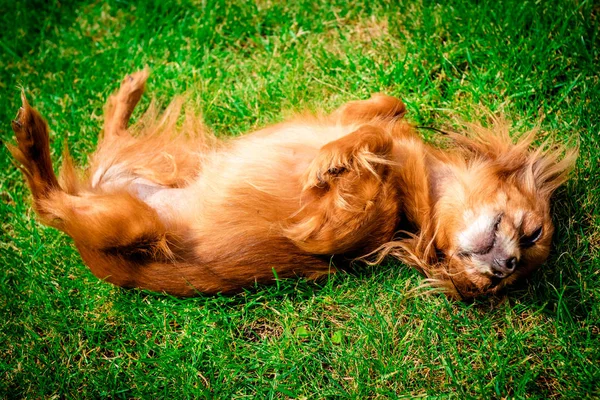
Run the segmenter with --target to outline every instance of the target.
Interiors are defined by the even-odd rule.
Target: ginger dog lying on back
[[[565,181],[576,157],[576,150],[529,148],[534,135],[524,135],[513,144],[506,125],[498,122],[490,129],[472,125],[469,135],[450,134],[454,141],[444,150],[425,144],[404,119],[405,107],[400,100],[383,95],[348,103],[327,117],[300,117],[233,140],[217,141],[194,116],[188,115],[182,127],[176,124],[181,104],[176,101],[160,116],[153,105],[136,125],[128,129],[129,119],[144,90],[147,72],[141,71],[125,78],[118,92],[107,100],[104,134],[85,177],[80,178],[66,153],[59,180],[52,170],[47,124],[25,99],[13,126],[18,145],[8,148],[20,165],[32,191],[35,209],[42,222],[63,231],[73,238],[83,259],[96,276],[123,287],[137,287],[184,296],[205,293],[232,292],[251,285],[293,276],[318,277],[331,272],[330,257],[338,254],[352,260],[369,254],[392,255],[417,268],[452,296],[465,298],[494,292],[531,272],[547,258],[553,230],[549,203],[552,192]]]

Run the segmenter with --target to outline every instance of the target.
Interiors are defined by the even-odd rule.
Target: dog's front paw
[[[353,165],[353,154],[341,151],[337,148],[327,148],[326,145],[312,162],[306,172],[303,189],[306,190],[312,188],[321,188],[326,189],[332,184],[333,180],[346,173]]]
[[[311,163],[305,175],[303,189],[318,188],[328,189],[336,180],[349,175],[354,179],[365,174],[378,177],[382,167],[391,164],[389,157],[393,147],[393,139],[381,129],[373,126],[366,125],[339,139],[329,143],[322,147],[319,153]]]

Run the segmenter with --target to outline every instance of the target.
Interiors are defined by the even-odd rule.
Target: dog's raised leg
[[[12,122],[12,128],[15,134],[18,145],[14,146],[9,144],[7,146],[11,154],[20,164],[20,168],[26,178],[36,203],[49,197],[53,191],[60,190],[59,184],[52,168],[50,153],[48,130],[46,123],[36,110],[30,106],[23,91],[21,95],[22,104],[15,119]]]
[[[31,107],[23,93],[22,106],[12,125],[17,141],[17,146],[8,145],[9,151],[20,164],[20,168],[25,176],[33,196],[34,207],[42,222],[63,231],[73,238],[83,254],[102,254],[102,263],[96,263],[97,257],[87,257],[86,261],[93,272],[102,279],[110,277],[109,281],[117,284],[124,285],[131,281],[136,273],[135,265],[141,261],[151,262],[157,259],[168,257],[167,232],[155,211],[146,204],[125,191],[108,193],[83,191],[77,195],[70,194],[61,188],[53,170],[50,155],[48,128],[46,122],[36,110]],[[106,263],[107,257],[116,261]]]
[[[105,138],[109,138],[126,134],[128,124],[134,109],[144,92],[145,88],[145,83],[149,74],[148,70],[143,70],[130,74],[124,78],[118,91],[110,96],[107,101],[105,113],[104,132]]]
[[[310,253],[323,254],[331,254],[352,252],[358,245],[363,249],[376,247],[382,243],[370,243],[371,238],[391,237],[396,226],[397,210],[398,206],[396,185],[389,173],[391,155],[394,144],[392,138],[380,128],[366,125],[354,132],[324,146],[309,167],[305,174],[303,191],[305,206],[300,220],[290,226],[286,233],[300,248]]]

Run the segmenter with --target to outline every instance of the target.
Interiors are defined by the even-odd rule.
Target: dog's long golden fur
[[[85,262],[96,276],[123,287],[139,287],[184,296],[202,293],[231,292],[258,282],[269,283],[276,277],[304,276],[313,279],[331,272],[330,256],[341,255],[348,259],[390,254],[416,267],[455,297],[471,297],[495,291],[530,272],[547,258],[553,229],[548,207],[552,192],[566,180],[577,151],[545,146],[531,150],[533,135],[522,136],[513,144],[506,124],[499,120],[489,129],[472,125],[466,134],[451,134],[453,140],[444,150],[424,143],[404,117],[405,106],[398,98],[375,94],[370,100],[351,102],[327,116],[303,116],[236,139],[221,141],[212,136],[197,117],[188,113],[182,126],[177,124],[182,102],[176,100],[161,114],[153,104],[137,124],[129,128],[129,119],[144,90],[147,72],[143,71],[126,77],[117,93],[109,98],[106,109],[104,134],[85,174],[81,177],[66,153],[59,179],[55,177],[50,159],[47,124],[23,97],[23,105],[13,125],[18,144],[8,148],[19,163],[33,194],[34,206],[42,222],[63,231],[73,238]]]

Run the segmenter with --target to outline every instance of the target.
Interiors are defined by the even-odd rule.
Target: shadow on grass
[[[594,309],[594,300],[591,296],[590,286],[597,285],[594,275],[593,252],[597,251],[597,245],[593,243],[597,238],[597,228],[594,223],[592,205],[586,202],[590,193],[590,189],[586,184],[585,178],[576,177],[566,187],[558,191],[554,197],[553,210],[555,229],[552,252],[546,263],[518,288],[517,294],[523,301],[544,309],[547,315],[552,318],[559,317],[573,322],[589,320]]]

